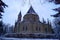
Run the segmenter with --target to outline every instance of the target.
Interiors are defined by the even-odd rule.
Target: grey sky
[[[39,15],[41,21],[42,19],[43,17],[46,21],[48,17],[50,20],[53,20],[53,17],[49,16],[54,14],[58,13],[52,10],[53,9],[59,7],[59,5],[55,5],[54,3],[50,3],[45,0],[32,0],[34,1],[30,0],[30,3],[29,0],[3,0],[8,6],[8,8],[5,8],[5,13],[3,15],[3,22],[7,24],[10,23],[8,24],[14,25],[14,24],[17,19],[18,15],[21,9],[22,13],[22,16],[24,16],[28,10],[31,4],[38,15]]]

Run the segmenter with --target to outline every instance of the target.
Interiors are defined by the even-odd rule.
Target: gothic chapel
[[[21,10],[18,16],[18,19],[16,23],[15,24],[14,32],[16,33],[27,34],[31,34],[40,33],[47,34],[45,33],[51,34],[53,30],[52,31],[52,27],[48,22],[47,24],[40,22],[38,14],[35,12],[32,6],[30,6],[29,10],[27,12],[24,16],[22,22],[21,19],[22,15],[21,14]]]

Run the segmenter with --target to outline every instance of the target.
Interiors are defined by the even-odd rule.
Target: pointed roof
[[[21,16],[21,10],[20,13],[19,12],[18,16]]]
[[[34,13],[35,14],[36,13],[31,5],[27,13]]]

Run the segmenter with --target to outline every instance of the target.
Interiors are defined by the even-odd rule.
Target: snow
[[[58,39],[36,39],[24,38],[0,38],[0,40],[60,40]]]

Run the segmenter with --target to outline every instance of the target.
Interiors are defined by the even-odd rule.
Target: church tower
[[[21,23],[21,16],[22,18],[21,10],[18,15],[18,19],[15,23],[14,32],[18,32],[18,28],[20,23]]]

